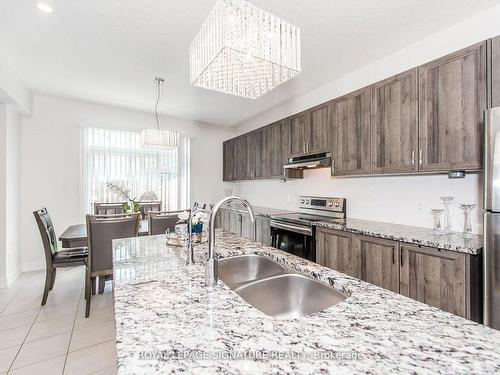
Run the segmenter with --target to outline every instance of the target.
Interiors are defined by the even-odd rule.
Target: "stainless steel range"
[[[315,249],[315,222],[334,221],[336,222],[344,220],[346,216],[346,198],[341,198],[306,196],[300,196],[299,201],[299,212],[290,214],[271,216],[271,228],[272,246],[279,249],[314,262],[316,258]]]

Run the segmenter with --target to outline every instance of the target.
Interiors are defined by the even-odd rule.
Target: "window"
[[[162,210],[175,210],[189,207],[189,188],[190,174],[189,167],[190,139],[180,137],[179,147],[168,150],[152,150],[142,148],[140,133],[127,131],[83,127],[81,132],[82,142],[82,184],[83,188],[82,207],[83,213],[93,213],[93,202],[122,202],[123,198],[107,189],[107,183],[111,182],[119,184],[130,190],[132,197],[139,198],[145,192],[154,190],[162,204]]]

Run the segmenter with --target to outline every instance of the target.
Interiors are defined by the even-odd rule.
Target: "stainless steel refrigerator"
[[[500,107],[496,107],[485,111],[485,134],[484,157],[484,246],[483,252],[484,270],[484,324],[493,328],[500,330]]]

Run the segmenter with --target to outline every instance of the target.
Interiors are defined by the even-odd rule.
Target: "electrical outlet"
[[[424,211],[424,204],[422,203],[418,203],[417,208],[418,212],[423,213]]]

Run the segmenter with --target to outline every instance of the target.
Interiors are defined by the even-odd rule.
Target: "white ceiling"
[[[498,3],[498,0],[249,0],[255,5],[301,27],[302,39],[302,73],[296,78],[257,100],[244,99],[193,87],[189,84],[189,46],[198,29],[215,3],[215,0],[55,0],[55,12],[51,15],[44,14],[35,7],[35,0],[0,0],[0,49],[27,86],[35,92],[116,104],[145,109],[152,108],[154,96],[153,78],[158,75],[166,79],[165,96],[162,102],[162,112],[176,116],[222,125],[233,125],[324,84]]]

